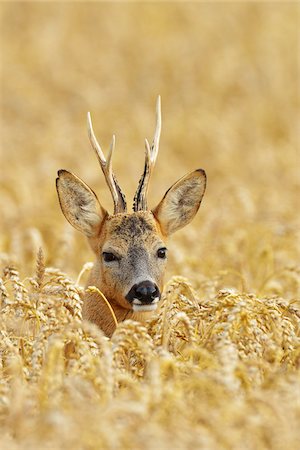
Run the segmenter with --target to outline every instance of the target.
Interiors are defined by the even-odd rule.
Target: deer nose
[[[126,296],[126,299],[130,302],[134,302],[132,301],[137,300],[142,304],[150,304],[156,299],[160,298],[160,293],[159,289],[156,284],[150,281],[146,280],[134,285],[130,290]]]

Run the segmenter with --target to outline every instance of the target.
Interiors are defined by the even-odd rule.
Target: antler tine
[[[152,145],[151,148],[151,161],[154,166],[157,156],[159,147],[159,143],[161,131],[161,99],[160,94],[157,99],[156,106],[156,127]]]
[[[87,117],[87,122],[89,138],[92,146],[96,154],[108,186],[111,192],[114,204],[114,214],[126,211],[126,202],[125,197],[122,192],[118,184],[114,174],[112,170],[112,156],[115,146],[115,135],[113,135],[111,144],[107,159],[106,159],[100,146],[97,140],[93,130],[90,112],[88,112]]]
[[[161,130],[161,99],[159,95],[156,104],[156,127],[153,140],[151,148],[147,139],[145,139],[145,146],[146,150],[145,155],[145,161],[144,170],[137,189],[134,199],[134,203],[133,207],[134,211],[147,210],[147,195],[149,187],[149,183],[153,169],[154,168],[158,153]]]

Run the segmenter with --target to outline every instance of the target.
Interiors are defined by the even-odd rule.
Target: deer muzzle
[[[159,289],[157,285],[151,281],[146,280],[132,286],[132,287],[128,293],[125,298],[131,303],[134,311],[151,311],[157,309],[157,304],[159,300],[161,295]]]

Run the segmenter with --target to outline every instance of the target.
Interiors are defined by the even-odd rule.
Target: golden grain
[[[291,2],[174,3],[28,2],[1,2],[1,25],[0,268],[0,446],[1,450],[166,449],[298,450],[300,438],[300,301],[299,142],[299,69],[297,65],[299,6]],[[109,209],[109,195],[85,133],[85,114],[92,110],[99,141],[106,147],[113,132],[118,135],[113,167],[129,199],[136,187],[143,163],[143,140],[153,129],[155,97],[161,93],[163,125],[160,153],[150,191],[154,207],[168,187],[181,175],[202,166],[208,174],[208,187],[196,221],[170,239],[167,281],[158,313],[144,325],[130,321],[119,324],[111,340],[93,325],[82,321],[82,295],[92,255],[83,238],[66,223],[60,211],[54,185],[57,169],[65,168],[75,172],[97,192],[102,203]]]

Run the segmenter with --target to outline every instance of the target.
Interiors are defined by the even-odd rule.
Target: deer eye
[[[166,255],[167,249],[165,248],[162,248],[158,249],[157,253],[157,257],[163,259],[167,258],[166,257]]]
[[[102,253],[104,261],[106,262],[110,262],[118,260],[118,257],[112,253],[108,252],[104,252]]]

